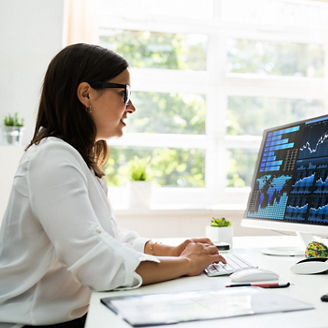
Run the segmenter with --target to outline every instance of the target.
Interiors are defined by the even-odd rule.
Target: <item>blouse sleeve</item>
[[[59,260],[67,265],[67,269],[73,273],[82,284],[96,290],[108,290],[123,286],[137,286],[141,284],[141,278],[135,271],[140,262],[145,260],[158,261],[155,257],[147,256],[116,239],[104,230],[99,223],[89,198],[88,191],[88,181],[85,173],[83,172],[80,155],[69,149],[65,144],[61,145],[50,145],[41,151],[31,160],[28,173],[29,192],[32,211],[40,222],[47,236],[54,247]]]
[[[139,236],[139,234],[134,231],[131,231],[117,226],[118,236],[119,234],[119,240],[130,245],[136,250],[140,252],[144,252],[144,248],[147,241],[149,241],[149,238],[144,238]]]
[[[137,232],[126,229],[119,227],[115,218],[113,216],[113,224],[115,224],[115,229],[117,233],[118,237],[118,238],[121,242],[129,244],[132,247],[138,251],[143,253],[144,251],[145,244],[149,241],[149,238],[144,238],[140,236]],[[106,196],[107,198],[108,196],[108,188],[106,182],[102,177],[99,181]]]

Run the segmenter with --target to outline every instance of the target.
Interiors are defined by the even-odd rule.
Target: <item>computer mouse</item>
[[[324,273],[328,273],[328,258],[326,257],[319,257],[315,258],[307,258],[300,261],[295,264],[291,267],[291,271],[298,274],[309,274]]]
[[[248,282],[267,281],[274,281],[279,279],[279,275],[272,271],[263,269],[255,268],[246,268],[248,269],[243,269],[236,272],[230,275],[231,281],[236,282]]]

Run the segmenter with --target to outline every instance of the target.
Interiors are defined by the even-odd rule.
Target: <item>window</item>
[[[237,39],[232,39],[228,41],[227,62],[227,66],[228,72],[237,73],[250,73],[260,75],[296,76],[307,77],[323,77],[324,69],[324,49],[323,45],[289,42],[277,42],[257,40]]]
[[[327,59],[327,47],[328,3],[300,0],[231,0],[205,0],[201,2],[194,0],[141,1],[127,0],[118,1],[98,0],[97,4],[98,38],[99,44],[123,55],[131,65],[132,99],[137,110],[128,120],[124,136],[111,142],[111,157],[106,169],[108,183],[112,188],[112,194],[120,194],[128,180],[127,170],[129,161],[135,156],[151,158],[151,173],[157,186],[157,205],[185,204],[189,206],[208,206],[232,203],[244,206],[247,198],[263,129],[296,120],[324,114],[328,92]]]
[[[131,66],[135,68],[152,68],[189,70],[202,70],[206,69],[206,54],[207,38],[205,35],[189,34],[182,34],[159,32],[154,32],[139,30],[129,30],[107,29],[105,33],[99,37],[101,45],[109,48],[123,55],[128,61]]]

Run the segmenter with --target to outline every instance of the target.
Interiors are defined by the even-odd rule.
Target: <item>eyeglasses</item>
[[[92,81],[94,82],[89,82],[92,88],[96,89],[113,88],[123,88],[125,92],[124,93],[124,102],[125,106],[127,106],[130,100],[131,91],[130,89],[130,85],[126,84],[121,84],[108,82],[98,81]]]

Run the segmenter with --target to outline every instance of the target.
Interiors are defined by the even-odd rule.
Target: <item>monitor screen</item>
[[[277,229],[301,231],[313,233],[322,231],[323,235],[328,235],[328,116],[323,116],[269,129],[264,131],[263,138],[253,179],[252,186],[245,215],[247,221],[254,220],[255,226]],[[265,220],[267,224],[261,225]]]

